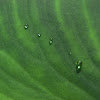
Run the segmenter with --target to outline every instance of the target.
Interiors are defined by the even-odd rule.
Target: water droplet
[[[70,52],[69,54],[71,55],[73,53]]]
[[[53,42],[53,38],[50,38],[49,44],[51,45]]]
[[[26,29],[30,26],[28,24],[25,24],[24,28]]]
[[[78,61],[76,64],[76,71],[78,74],[81,70],[82,66],[82,61]]]
[[[38,34],[38,37],[42,36],[40,35],[42,34]]]
[[[76,66],[76,71],[78,74],[81,70],[81,66]]]
[[[49,43],[50,45],[54,42],[50,40]]]
[[[77,64],[78,66],[82,66],[82,61],[78,61]]]
[[[50,38],[51,41],[53,41],[53,38]]]

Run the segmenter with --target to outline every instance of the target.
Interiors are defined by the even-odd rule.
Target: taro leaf
[[[0,0],[0,100],[100,100],[100,42],[100,0]],[[75,63],[80,60],[82,61],[82,69],[78,74],[76,71],[76,65]],[[28,28],[25,29],[25,25],[28,25]],[[50,42],[52,37],[52,45]],[[40,33],[41,37],[37,35]]]

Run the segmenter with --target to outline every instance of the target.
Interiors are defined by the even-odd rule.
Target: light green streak
[[[5,25],[3,24],[4,18],[1,13],[0,11],[0,29],[1,33],[0,31],[0,36],[4,38],[4,40],[7,40],[5,41],[9,40],[9,35],[6,31]]]
[[[26,34],[28,33],[25,31],[28,31],[24,29],[24,25],[22,25],[22,24],[17,12],[19,11],[17,11],[17,7],[16,3],[17,5],[16,0],[12,0],[11,2],[13,6],[13,15],[12,15],[14,20],[15,28],[17,33],[16,34],[17,38],[22,41],[22,42],[24,45],[25,46],[28,48],[32,51],[35,49],[35,44],[32,40],[32,37],[28,35],[31,33]],[[27,24],[29,23],[24,23]]]
[[[98,79],[100,75],[100,71],[96,68],[95,67],[95,66],[92,62],[90,58],[89,59],[88,54],[85,48],[83,49],[82,50],[80,43],[79,45],[78,40],[73,39],[75,38],[71,30],[69,29],[68,28],[63,19],[63,14],[61,12],[61,0],[55,0],[55,9],[57,17],[61,30],[65,33],[64,36],[65,38],[63,39],[67,39],[69,42],[72,48],[73,56],[74,57],[78,59],[84,60],[83,61],[85,66],[83,67],[86,69],[88,69],[84,71],[92,76],[90,77],[96,77],[94,78]],[[94,69],[96,74],[94,75],[90,72],[93,72],[94,71]]]
[[[64,18],[63,18],[63,14],[61,13],[61,1],[60,0],[55,0],[55,11],[56,11],[57,18],[61,29],[64,32],[64,39],[67,39],[69,42],[71,46],[71,49],[73,50],[72,52],[73,52],[73,54],[77,58],[77,56],[76,55],[78,55],[78,58],[83,59],[84,58],[84,56],[81,55],[83,54],[86,53],[83,50],[81,50],[81,48],[80,48],[81,46],[80,46],[79,42],[78,43],[73,34],[74,34],[73,31],[71,29],[68,29],[68,26],[65,24],[64,20],[63,20]],[[85,58],[88,58],[85,56]],[[75,44],[74,46],[73,44]],[[81,52],[80,52],[81,51]],[[85,54],[86,55],[86,54]]]
[[[97,34],[93,26],[92,25],[92,21],[89,15],[88,8],[87,10],[86,4],[86,0],[82,0],[83,4],[83,8],[84,14],[87,24],[89,31],[87,34],[88,38],[93,42],[91,42],[93,46],[94,47],[95,47],[96,52],[94,57],[99,60],[100,60],[100,52],[99,54],[100,50],[100,45]]]
[[[11,98],[6,95],[5,95],[1,93],[0,94],[0,100],[15,100]]]
[[[46,89],[44,88],[46,87],[44,87],[37,82],[37,81],[30,77],[30,75],[24,70],[22,66],[21,66],[11,57],[5,52],[4,51],[0,51],[0,60],[3,62],[1,63],[0,64],[2,67],[1,68],[8,72],[12,77],[14,74],[15,79],[17,79],[23,82],[25,82],[29,84],[29,85],[32,84],[34,85],[32,86],[36,86],[45,92],[46,92],[50,95],[52,94]]]

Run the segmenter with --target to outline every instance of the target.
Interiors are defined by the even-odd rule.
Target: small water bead
[[[76,64],[76,72],[79,73],[81,71],[82,67],[82,61],[78,61]]]
[[[49,41],[50,46],[53,42],[54,41]]]
[[[53,38],[50,38],[49,44],[51,45],[53,42]]]
[[[25,24],[24,28],[26,29],[30,26],[28,24]]]
[[[50,38],[51,41],[53,41],[53,38]]]
[[[82,66],[82,61],[78,61],[77,64],[78,66]]]
[[[81,70],[81,66],[76,66],[76,71],[78,74]]]
[[[38,37],[41,37],[41,34],[38,34]]]
[[[71,55],[73,53],[68,53]]]

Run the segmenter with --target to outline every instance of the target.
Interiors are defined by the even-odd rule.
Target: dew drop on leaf
[[[76,71],[78,74],[81,70],[82,66],[82,61],[78,61],[76,64]]]
[[[51,45],[53,42],[53,38],[50,38],[49,44]]]
[[[30,26],[28,24],[25,24],[24,28],[26,29]]]
[[[82,61],[78,61],[77,64],[78,66],[82,66]]]
[[[69,54],[71,55],[73,53],[70,52]]]
[[[51,41],[53,41],[53,38],[50,38]]]
[[[76,66],[76,71],[78,74],[81,70],[81,66]]]
[[[50,45],[54,42],[50,40],[49,43]]]
[[[38,34],[38,37],[41,37],[41,34]]]

